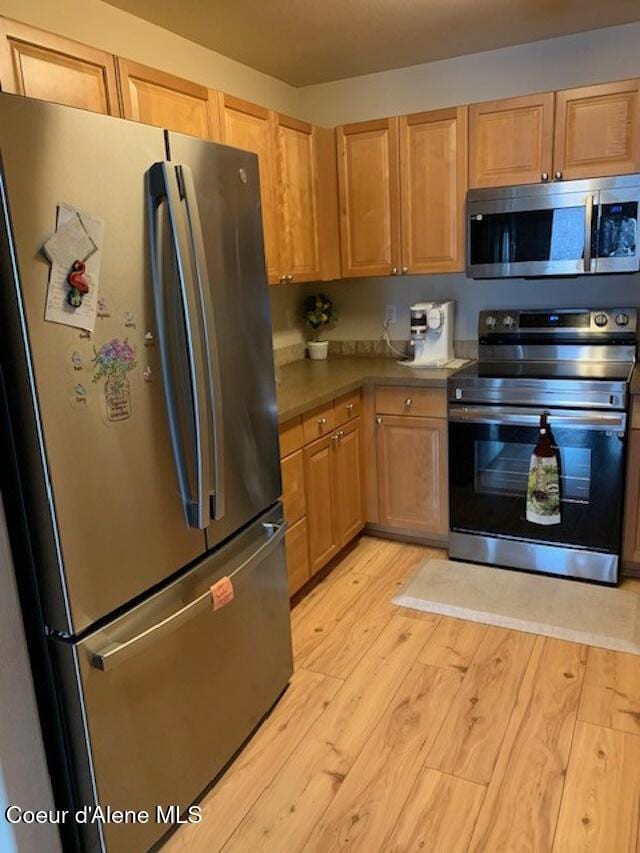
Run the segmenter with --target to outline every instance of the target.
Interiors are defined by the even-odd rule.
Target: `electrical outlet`
[[[396,322],[396,308],[395,304],[386,304],[384,310],[384,322],[385,326]]]

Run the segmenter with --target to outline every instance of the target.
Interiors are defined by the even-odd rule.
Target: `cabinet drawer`
[[[361,396],[360,391],[353,391],[335,399],[334,404],[335,426],[336,428],[342,425],[348,421],[360,416],[361,412]]]
[[[289,595],[294,595],[310,577],[310,572],[308,548],[307,519],[303,518],[287,530],[285,539]]]
[[[445,389],[435,388],[425,388],[389,386],[378,386],[375,393],[375,409],[377,414],[405,415],[446,418],[447,414],[446,395]]]
[[[280,455],[281,459],[287,456],[302,447],[304,443],[302,425],[302,418],[298,416],[281,425],[279,429],[280,445]]]
[[[333,402],[316,408],[303,415],[302,423],[304,440],[305,445],[331,432],[334,428],[334,413]]]
[[[281,461],[281,470],[283,490],[283,502],[285,519],[291,526],[306,514],[306,506],[304,484],[304,467],[303,450],[298,450]]]

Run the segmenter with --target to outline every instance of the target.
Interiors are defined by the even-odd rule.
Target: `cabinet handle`
[[[377,416],[376,418],[376,422],[377,424],[381,424],[383,423],[383,419],[381,416]]]
[[[563,176],[562,177],[562,172],[558,170],[558,171],[555,172],[554,177],[555,180],[561,180]]]
[[[289,283],[293,282],[294,280],[294,279],[293,275],[289,274],[288,273],[285,277],[286,282]]]
[[[409,272],[409,268],[405,266],[404,265],[401,269],[402,274],[404,275],[408,273]]]
[[[338,442],[339,438],[339,436],[336,432],[335,434],[331,436],[331,440],[334,442]]]
[[[337,434],[338,439],[342,439],[343,438],[345,433],[344,432],[343,430],[339,430]]]
[[[394,266],[394,267],[391,268],[391,274],[393,275],[397,275],[398,273],[398,268]]]
[[[412,398],[406,398],[404,402],[405,407],[409,407],[411,406],[413,402]]]
[[[549,179],[549,173],[547,172],[542,172],[541,174],[541,178],[542,182],[547,182]]]
[[[347,412],[349,412],[349,413],[353,410],[354,404],[352,403],[348,403],[346,406]]]
[[[281,275],[279,279],[280,284],[282,284],[286,283],[286,277],[285,275]]]
[[[317,422],[319,426],[322,426],[326,424],[327,422],[327,418],[325,417],[320,417]]]

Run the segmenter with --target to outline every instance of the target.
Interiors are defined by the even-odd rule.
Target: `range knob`
[[[504,326],[508,328],[512,328],[515,324],[515,320],[513,316],[509,315],[508,315],[504,317],[503,322]]]
[[[594,320],[595,324],[599,327],[603,327],[607,325],[608,321],[607,315],[603,313],[599,313],[595,315]]]
[[[615,321],[618,326],[627,326],[629,322],[629,318],[628,314],[624,313],[620,313],[616,315]]]
[[[485,320],[485,324],[488,328],[492,329],[496,326],[497,322],[496,318],[492,315],[488,315]]]

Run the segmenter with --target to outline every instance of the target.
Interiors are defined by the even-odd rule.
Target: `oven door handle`
[[[626,432],[627,413],[575,412],[559,412],[525,409],[521,410],[499,407],[462,406],[449,408],[449,420],[456,422],[466,422],[482,424],[499,424],[510,425],[539,426],[541,415],[545,413],[550,426],[564,426],[611,431],[622,433]]]

